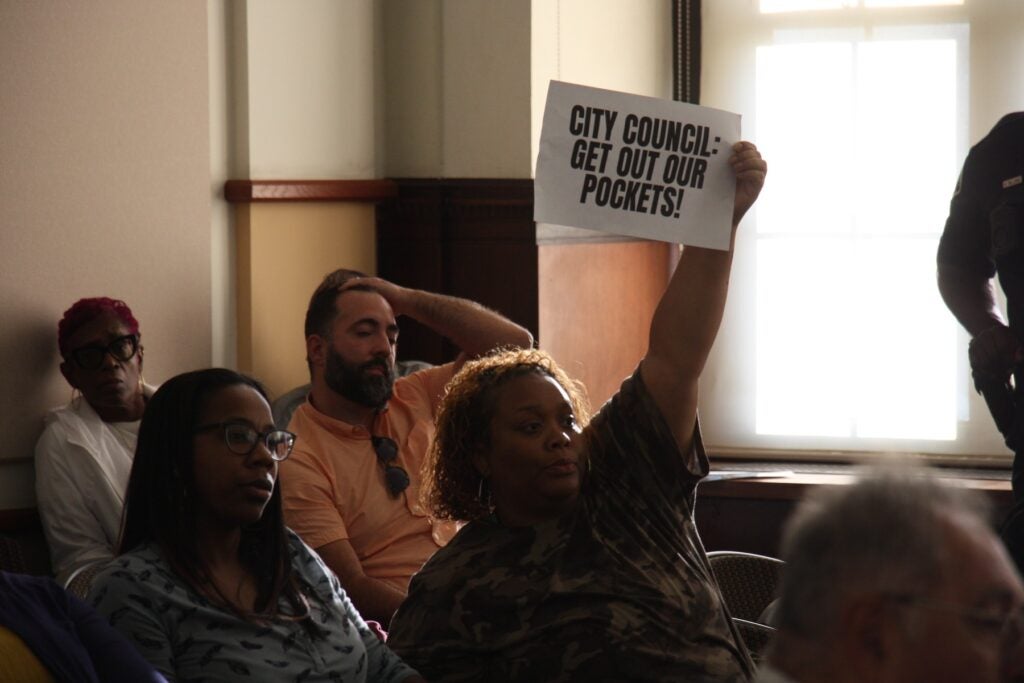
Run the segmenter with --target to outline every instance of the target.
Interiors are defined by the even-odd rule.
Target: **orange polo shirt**
[[[282,463],[280,477],[286,524],[298,533],[307,544],[316,548],[347,538],[358,556],[365,574],[406,592],[410,578],[437,549],[447,543],[456,532],[456,524],[432,519],[419,503],[422,465],[434,434],[434,416],[444,388],[453,375],[453,366],[449,364],[411,374],[396,381],[393,395],[386,408],[374,420],[373,431],[326,416],[307,401],[294,412],[288,428],[298,436],[291,457]],[[390,436],[399,446],[397,463],[409,474],[410,486],[396,498],[390,494],[371,442],[371,436]]]

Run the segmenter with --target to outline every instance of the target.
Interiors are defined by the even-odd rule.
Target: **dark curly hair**
[[[436,434],[424,465],[421,500],[438,518],[467,521],[483,518],[492,512],[490,501],[480,496],[482,478],[472,462],[473,455],[490,447],[491,426],[498,389],[512,379],[533,373],[548,376],[558,382],[568,395],[578,423],[582,426],[589,420],[589,407],[583,384],[570,378],[546,352],[536,349],[509,349],[497,351],[466,364],[449,383],[435,419]]]

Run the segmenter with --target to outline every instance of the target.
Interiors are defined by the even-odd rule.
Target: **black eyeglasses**
[[[139,336],[134,334],[118,337],[106,345],[90,345],[81,347],[70,352],[69,357],[83,370],[95,370],[100,368],[106,355],[111,355],[115,360],[123,362],[127,361],[134,357],[138,350]]]
[[[241,455],[249,455],[254,451],[258,443],[262,442],[270,454],[273,460],[280,462],[288,458],[293,448],[296,438],[295,434],[285,430],[274,429],[261,433],[245,422],[219,422],[200,426],[195,429],[195,433],[216,429],[222,429],[225,443],[232,452]]]
[[[394,464],[397,459],[398,451],[397,443],[389,437],[377,436],[372,436],[371,441],[378,461],[384,469],[386,483],[389,491],[394,498],[400,495],[410,484],[409,474],[401,467]]]

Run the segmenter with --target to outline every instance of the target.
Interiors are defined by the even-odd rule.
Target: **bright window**
[[[935,282],[935,252],[958,171],[970,144],[981,138],[1003,113],[1024,107],[1024,87],[1017,69],[1024,40],[1024,3],[978,0],[934,2],[919,0],[779,0],[718,0],[704,4],[702,104],[742,112],[744,136],[756,142],[769,162],[769,179],[758,205],[741,230],[728,314],[702,385],[702,421],[707,442],[721,450],[775,449],[823,452],[895,450],[937,454],[1009,456],[982,402],[969,387],[965,334],[940,299]]]

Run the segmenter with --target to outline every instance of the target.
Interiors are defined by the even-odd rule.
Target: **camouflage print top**
[[[471,522],[444,548],[438,551],[412,579],[408,596],[391,623],[388,646],[430,681],[745,681],[753,675],[753,665],[728,616],[694,524],[693,511],[696,484],[709,470],[698,428],[691,451],[684,456],[637,372],[586,428],[590,467],[574,512],[530,528],[505,528],[493,520]]]

